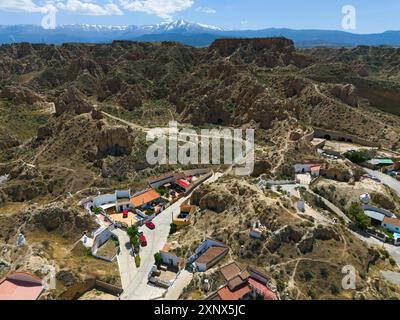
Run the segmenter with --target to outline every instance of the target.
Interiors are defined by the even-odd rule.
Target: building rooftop
[[[226,280],[228,281],[232,279],[238,275],[242,270],[240,266],[235,262],[234,262],[222,267],[220,270],[225,279]]]
[[[209,247],[195,262],[197,263],[208,264],[218,259],[228,252],[229,249],[226,247]]]
[[[226,286],[222,288],[218,291],[218,296],[219,296],[221,300],[235,301],[240,299],[244,297],[246,295],[251,292],[251,288],[247,285],[245,285],[245,286],[234,291],[232,291]]]
[[[393,160],[389,159],[372,159],[368,161],[369,164],[376,165],[390,165],[394,164]]]
[[[270,290],[267,286],[252,278],[249,278],[248,280],[249,286],[253,288],[258,292],[263,295],[265,300],[277,300],[277,297],[275,293]]]
[[[152,201],[154,201],[160,198],[161,196],[158,192],[153,189],[151,189],[143,193],[132,198],[130,201],[134,207],[140,207]]]
[[[384,223],[390,224],[395,226],[400,227],[400,219],[395,218],[391,218],[385,217],[383,220]]]
[[[383,219],[384,221],[385,215],[376,211],[370,210],[364,210],[364,214],[371,218],[375,220],[381,221],[382,223]]]
[[[34,276],[27,273],[16,273],[4,279],[0,283],[0,300],[37,300],[40,295],[44,289],[40,279]]]

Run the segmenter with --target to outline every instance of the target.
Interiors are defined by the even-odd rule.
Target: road
[[[135,262],[134,258],[132,254],[130,240],[128,234],[124,231],[120,229],[115,229],[113,232],[118,238],[120,245],[120,252],[117,258],[120,274],[121,279],[122,287],[125,290],[129,285],[135,276],[136,270]]]
[[[379,178],[382,182],[384,184],[392,189],[400,196],[400,182],[396,180],[390,176],[378,171],[371,170],[366,168],[363,169],[370,175],[374,177]]]
[[[122,265],[121,276],[123,276],[123,271],[128,267],[130,270],[129,274],[133,276],[125,277],[129,284],[124,287],[124,292],[121,296],[121,299],[126,300],[149,300],[159,298],[166,290],[154,286],[148,283],[148,274],[154,264],[154,254],[161,250],[167,242],[172,221],[172,216],[176,217],[179,213],[181,204],[191,196],[186,197],[181,199],[173,204],[156,217],[153,221],[156,226],[156,230],[151,230],[144,226],[142,228],[146,237],[148,245],[140,250],[141,266],[137,269],[133,260],[133,265]],[[124,259],[124,262],[129,263],[130,259]]]

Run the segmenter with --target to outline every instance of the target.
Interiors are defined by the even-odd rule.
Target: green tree
[[[139,231],[137,226],[133,225],[132,226],[128,228],[127,233],[131,238],[137,236],[139,236]]]
[[[137,235],[130,237],[130,239],[132,246],[136,249],[140,247],[140,243],[139,236]]]
[[[162,259],[161,254],[158,252],[154,254],[155,263],[157,266],[161,265],[163,260]]]
[[[353,203],[348,210],[348,215],[353,222],[358,226],[363,229],[368,229],[371,225],[371,218],[370,218],[364,214],[364,212],[362,208],[359,204],[355,203]]]
[[[364,150],[359,150],[361,151],[351,151],[347,152],[344,154],[347,159],[356,164],[360,164],[367,161],[371,159],[370,154],[369,156],[368,151]]]

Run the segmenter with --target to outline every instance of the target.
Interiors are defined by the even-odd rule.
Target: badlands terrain
[[[346,224],[343,218],[338,218],[318,201],[317,192],[344,211],[348,210],[347,204],[358,200],[359,192],[374,194],[373,202],[400,214],[399,197],[382,185],[363,185],[358,167],[348,161],[338,164],[319,155],[309,139],[316,128],[340,132],[364,139],[389,152],[400,152],[400,49],[388,47],[359,47],[344,49],[319,48],[298,50],[288,38],[216,40],[209,48],[195,48],[175,43],[147,43],[116,41],[111,44],[66,44],[59,46],[32,44],[2,45],[0,49],[0,260],[10,265],[0,272],[0,277],[12,271],[23,270],[44,276],[40,266],[53,262],[56,268],[59,286],[45,298],[74,298],[68,287],[91,277],[116,285],[121,284],[117,262],[110,263],[95,259],[75,245],[85,231],[94,229],[95,221],[78,203],[82,198],[119,189],[143,190],[148,178],[181,168],[177,166],[150,166],[146,161],[145,129],[166,125],[172,120],[196,129],[228,127],[256,129],[255,169],[252,175],[244,178],[228,175],[195,191],[191,201],[200,208],[192,225],[170,237],[174,252],[185,258],[205,236],[222,241],[230,247],[229,259],[257,266],[273,278],[281,296],[293,299],[387,299],[400,297],[400,289],[380,276],[380,270],[399,271],[396,262],[382,247],[366,245]],[[293,164],[309,160],[322,160],[324,168],[347,177],[341,181],[325,180],[312,187],[314,192],[302,190],[291,193],[256,186],[259,177],[269,180],[289,180],[294,178]],[[357,290],[349,291],[341,290],[341,267],[352,264],[357,270]],[[185,299],[203,298],[201,275],[196,275],[181,297]],[[260,221],[271,233],[265,241],[253,241],[247,235],[254,221]],[[306,198],[315,216],[299,215],[295,207],[296,197]],[[25,232],[27,246],[16,247],[17,235]],[[220,283],[218,272],[209,272],[216,289]],[[228,168],[219,166],[212,169],[222,172]]]

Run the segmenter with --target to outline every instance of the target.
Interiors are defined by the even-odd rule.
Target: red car
[[[154,230],[155,228],[155,224],[153,222],[149,221],[144,224],[151,230]]]
[[[146,237],[142,234],[139,238],[140,243],[142,247],[148,246],[147,245],[147,241]]]

